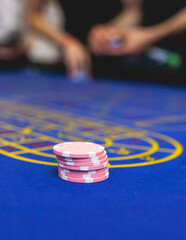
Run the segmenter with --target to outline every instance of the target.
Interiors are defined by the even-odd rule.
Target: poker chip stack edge
[[[67,181],[84,183],[88,183],[99,182],[108,179],[109,175],[108,160],[105,148],[101,145],[89,142],[63,142],[65,143],[60,143],[54,146],[53,150],[56,156],[58,164],[58,174],[60,178]]]

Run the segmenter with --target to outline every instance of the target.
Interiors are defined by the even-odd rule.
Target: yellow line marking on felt
[[[165,162],[176,158],[182,154],[183,150],[183,148],[181,144],[175,140],[170,138],[171,137],[167,137],[175,147],[176,148],[173,154],[172,154],[168,156],[157,160],[153,162],[136,163],[128,165],[129,164],[115,165],[111,165],[111,168],[115,168],[132,167],[144,166],[160,163]]]
[[[150,126],[154,124],[168,123],[177,122],[185,120],[186,122],[186,116],[185,114],[183,115],[177,115],[162,117],[157,118],[153,119],[149,119],[140,121],[136,121],[136,126],[144,127],[146,126]]]
[[[57,166],[57,163],[47,162],[37,160],[26,158],[21,156],[17,156],[16,154],[16,159],[19,160],[33,163],[46,165]],[[11,158],[15,158],[15,155],[11,153],[8,153],[2,150],[0,150],[0,153],[7,156]],[[54,159],[54,156],[53,157]]]
[[[51,157],[52,159],[53,155],[53,154],[42,153],[38,151],[35,149],[30,149],[26,147],[20,145],[14,142],[7,141],[1,138],[0,139],[3,140],[3,144],[6,145],[11,146],[26,152],[29,153],[27,152],[34,154],[43,156],[47,157]]]
[[[114,126],[110,127],[105,123],[100,123],[92,121],[85,119],[81,119],[81,116],[75,115],[67,116],[69,115],[68,111],[67,113],[60,114],[53,111],[49,112],[48,110],[36,109],[36,107],[21,105],[20,103],[18,104],[8,104],[15,109],[12,110],[19,109],[20,111],[20,104],[21,106],[21,111],[22,109],[30,115],[28,116],[19,116],[19,112],[14,114],[20,118],[28,121],[28,123],[34,122],[35,126],[30,126],[24,130],[23,134],[31,134],[36,137],[41,138],[52,141],[58,143],[60,139],[55,138],[39,133],[33,132],[32,128],[46,125],[47,122],[44,118],[46,115],[56,120],[59,119],[59,124],[55,124],[55,127],[59,128],[59,125],[66,126],[64,125],[68,123],[61,123],[61,120],[70,121],[68,122],[74,123],[76,121],[75,127],[78,126],[84,126],[84,124],[96,127],[96,125],[99,129],[103,128],[105,129],[105,133],[114,135],[113,129],[115,133],[115,137],[119,132],[121,137],[135,137],[144,139],[152,145],[146,152],[142,154],[138,154],[131,156],[127,156],[126,160],[134,158],[134,156],[140,157],[147,156],[157,151],[163,151],[163,149],[159,149],[158,143],[153,139],[145,136],[151,134],[150,131],[137,131],[128,127],[124,126]],[[123,167],[128,167],[141,166],[159,163],[160,162],[168,161],[177,157],[183,152],[183,148],[180,143],[173,139],[169,137],[162,134],[152,133],[152,136],[159,136],[156,138],[164,139],[173,145],[177,149],[173,150],[170,150],[172,154],[166,157],[160,159],[153,162],[138,163],[132,164],[112,165],[109,163],[110,168]],[[1,149],[0,153],[20,160],[42,164],[52,165],[56,166],[56,163],[52,163],[34,160],[35,159],[29,159],[19,156],[15,156],[14,153],[7,153]],[[14,125],[10,127],[10,123],[9,125],[2,124],[8,129],[14,129],[12,130],[18,129],[19,131],[23,130],[23,129]],[[105,145],[110,146],[116,146],[110,138]],[[72,123],[69,128],[68,124],[66,128],[68,131],[72,131],[74,127]],[[109,160],[123,160],[123,157],[119,158],[109,158]],[[101,137],[94,135],[94,140],[102,139]],[[12,116],[12,112],[10,110],[8,115]],[[53,155],[49,154],[53,159]],[[5,101],[6,104],[10,102]],[[9,108],[6,108],[7,112]],[[78,133],[77,129],[75,133]],[[44,126],[43,130],[46,128]],[[65,135],[68,137],[70,135]],[[41,153],[42,157],[44,155]],[[168,150],[165,151],[168,152]]]
[[[121,160],[139,158],[150,155],[158,151],[159,147],[158,143],[154,140],[147,137],[143,138],[147,140],[146,141],[150,143],[152,147],[150,149],[143,153],[135,154],[130,156],[114,157],[113,157],[108,160],[112,161],[117,160]]]

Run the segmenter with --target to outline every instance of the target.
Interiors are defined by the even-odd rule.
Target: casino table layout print
[[[184,150],[186,142],[186,92],[184,88],[134,82],[101,81],[97,79],[89,84],[72,84],[65,77],[45,73],[14,72],[14,73],[0,73],[0,153],[1,167],[0,176],[2,190],[0,196],[0,216],[2,220],[0,224],[0,239],[34,239],[59,239],[62,233],[64,238],[71,240],[79,239],[134,240],[148,239],[155,240],[177,240],[185,239],[185,199],[185,169],[186,156]],[[59,179],[57,171],[57,161],[52,149],[58,142],[83,141],[97,143],[105,147],[108,156],[110,177],[104,182],[87,184],[69,182]]]
[[[0,134],[1,146],[0,153],[5,156],[15,159],[35,163],[57,166],[57,161],[52,151],[52,147],[63,139],[63,141],[87,141],[98,142],[106,147],[109,157],[109,168],[117,168],[141,166],[145,166],[172,160],[179,156],[183,151],[182,146],[178,141],[166,135],[146,130],[139,130],[125,126],[109,125],[109,123],[99,123],[76,116],[76,117],[51,111],[41,110],[27,105],[1,101],[1,109],[3,109],[3,116],[7,121],[0,121]],[[12,120],[11,116],[14,116],[14,123],[8,123],[7,119]]]

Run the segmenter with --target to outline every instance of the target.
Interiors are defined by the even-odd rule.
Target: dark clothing
[[[110,21],[113,18],[122,10],[123,6],[120,0],[65,0],[58,0],[62,7],[65,13],[66,19],[66,30],[79,39],[85,43],[87,38],[87,35],[89,31],[94,25]],[[186,6],[185,0],[144,0],[143,5],[143,11],[144,15],[143,24],[145,26],[150,26],[165,21]],[[167,48],[174,51],[182,51],[185,45],[186,39],[186,34],[183,34],[180,36],[173,37],[163,41],[158,45],[164,48]]]
[[[167,20],[167,19],[171,17],[177,13],[186,6],[186,1],[184,0],[144,0],[143,7],[144,16],[143,23],[144,26],[149,26],[157,24]],[[168,38],[158,43],[158,46],[160,46],[164,48],[167,48],[173,51],[183,52],[185,48],[186,36],[186,32],[182,34]]]
[[[117,15],[122,9],[122,5],[120,1],[121,0],[59,0],[60,3],[64,11],[66,19],[66,30],[70,33],[75,36],[79,39],[84,42],[86,42],[87,35],[89,31],[94,25],[102,23],[107,22]]]
[[[143,5],[144,19],[143,21],[146,26],[157,24],[161,22],[166,20],[171,17],[186,6],[186,4],[185,0],[144,0]]]
[[[66,30],[86,44],[87,36],[89,31],[94,25],[107,22],[116,16],[124,8],[120,0],[58,0],[60,3],[65,13],[66,19]],[[183,57],[184,63],[183,67],[174,74],[172,72],[164,74],[161,70],[157,74],[153,72],[149,69],[141,69],[140,61],[135,71],[135,67],[128,69],[126,65],[122,62],[120,57],[93,57],[93,66],[94,74],[97,76],[124,78],[147,79],[164,80],[171,81],[170,78],[171,76],[174,82],[175,79],[177,82],[181,75],[185,74],[185,70],[184,68],[186,60],[185,57],[186,56],[185,51],[186,34],[180,34],[180,35],[173,37],[165,39],[157,44],[157,46],[173,51],[180,53]],[[143,24],[145,26],[150,26],[164,21],[171,17],[175,14],[185,6],[185,0],[144,0],[143,5],[143,11],[144,15]]]
[[[58,0],[60,3],[65,13],[66,19],[66,30],[72,34],[85,43],[87,38],[87,35],[92,26],[101,23],[108,22],[113,18],[122,10],[123,6],[120,0],[76,0],[78,1],[70,0]],[[171,17],[179,11],[186,6],[185,0],[144,0],[143,5],[143,11],[144,15],[143,24],[145,26],[150,26],[164,21]],[[182,34],[182,35],[169,38],[169,39],[164,40],[157,44],[160,47],[169,49],[173,51],[183,52],[185,48],[186,34]]]
[[[149,26],[154,25],[167,20],[169,18],[173,16],[186,6],[186,1],[184,0],[144,0],[143,6],[144,12],[143,26]],[[168,78],[168,81],[176,82],[183,81],[185,82],[186,76],[186,49],[185,45],[186,41],[186,32],[184,33],[166,38],[156,44],[159,47],[170,50],[176,52],[177,52],[181,55],[183,64],[181,68],[177,70],[174,74],[171,73],[166,76],[162,75],[164,79]]]

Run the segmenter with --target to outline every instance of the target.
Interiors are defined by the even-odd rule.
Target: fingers
[[[89,45],[92,52],[96,55],[101,55],[103,51],[104,39],[103,35],[104,35],[102,31],[101,36],[100,36],[99,32],[100,32],[99,28],[96,29],[92,30],[89,35],[88,38]]]
[[[96,55],[102,55],[104,53],[103,48],[103,44],[98,41],[100,40],[90,39],[89,40],[89,47],[92,53]]]
[[[85,48],[80,44],[73,45],[66,49],[65,54],[65,61],[67,72],[68,75],[70,76],[74,74],[77,70],[86,70],[88,73],[91,72],[91,61],[90,56]]]
[[[109,26],[105,25],[103,26],[97,26],[93,28],[90,32],[88,37],[89,47],[94,54],[97,55],[102,55],[107,53],[109,45],[109,41],[115,34],[115,32],[113,28]]]
[[[126,55],[138,55],[143,52],[146,47],[146,36],[144,30],[140,29],[134,29],[136,28],[130,29],[122,29],[122,31],[117,29],[112,28],[114,27],[102,26],[103,27],[98,26],[98,27],[93,28],[89,35],[89,42],[90,48],[93,53],[97,55],[109,55],[113,56]],[[112,38],[120,39],[121,43],[121,47],[119,44],[116,48],[109,43],[114,39]]]
[[[65,63],[68,77],[69,75],[70,77],[73,73],[74,71],[75,73],[76,69],[78,69],[77,62],[76,63],[75,59],[70,58],[66,58]]]

